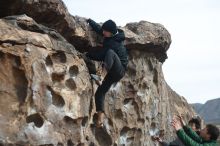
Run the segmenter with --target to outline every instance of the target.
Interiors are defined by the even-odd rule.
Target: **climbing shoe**
[[[95,82],[99,87],[101,84],[101,77],[97,75],[93,74],[90,74],[92,80],[95,80]]]

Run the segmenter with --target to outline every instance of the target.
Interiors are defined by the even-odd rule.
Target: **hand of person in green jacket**
[[[182,124],[178,118],[176,116],[171,123],[171,124],[174,128],[176,131],[177,131],[183,128]]]
[[[178,119],[181,123],[182,127],[185,126],[186,126],[186,122],[184,121],[183,114],[179,114],[177,117]]]

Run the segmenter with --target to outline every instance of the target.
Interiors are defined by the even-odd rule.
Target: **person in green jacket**
[[[177,116],[179,117],[174,118],[172,122],[172,125],[176,131],[178,138],[187,146],[219,146],[219,143],[218,145],[217,140],[219,136],[219,129],[214,125],[210,124],[206,125],[206,127],[200,131],[200,135],[199,135],[190,128],[189,127],[185,125],[185,123],[182,118],[183,117]]]
[[[187,146],[185,145],[184,145],[180,139],[178,137],[173,140],[174,141],[169,142],[165,142],[162,138],[158,137],[152,137],[157,141],[158,141],[161,146]],[[199,116],[197,116],[192,118],[191,118],[188,123],[188,124],[192,130],[196,132],[198,134],[200,133],[201,127],[201,120]]]

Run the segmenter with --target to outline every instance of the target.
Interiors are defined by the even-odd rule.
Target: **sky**
[[[220,0],[113,0],[109,1],[101,0],[81,0],[77,1],[69,0],[63,0],[71,14],[80,16],[90,18],[98,22],[103,22],[109,19],[114,20],[118,25],[123,26],[127,23],[132,22],[138,22],[143,20],[164,25],[166,29],[171,33],[172,43],[168,51],[168,58],[163,65],[163,72],[166,80],[173,90],[174,90],[180,95],[185,97],[189,103],[204,103],[208,100],[218,98],[220,97]]]

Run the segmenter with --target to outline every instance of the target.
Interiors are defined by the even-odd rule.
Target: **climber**
[[[201,120],[199,116],[194,116],[196,117],[191,118],[188,123],[189,127],[198,134],[199,134],[201,127]],[[159,142],[161,146],[185,146],[178,137],[174,140],[168,143],[164,141],[159,137],[154,137],[153,139],[158,141]]]
[[[117,28],[117,27],[114,21],[110,20],[107,21],[101,26],[91,19],[88,19],[87,22],[97,34],[104,36],[103,37],[102,49],[101,49],[97,51],[89,51],[86,55],[89,59],[97,61],[103,61],[104,63],[103,67],[104,69],[107,73],[102,82],[98,87],[95,94],[95,99],[96,109],[98,117],[96,124],[97,127],[102,127],[104,118],[104,105],[105,95],[112,85],[120,81],[125,74],[128,62],[128,57],[127,50],[123,44],[125,37],[123,30]],[[91,73],[92,72],[91,77],[96,80],[100,80],[95,74],[95,70],[93,65],[93,71],[90,72]]]
[[[172,125],[176,131],[178,138],[187,146],[218,146],[217,140],[219,136],[219,129],[215,126],[211,124],[206,125],[206,127],[201,130],[199,135],[190,128],[189,127],[185,125],[185,123],[181,117],[177,117],[173,119],[172,124]]]

